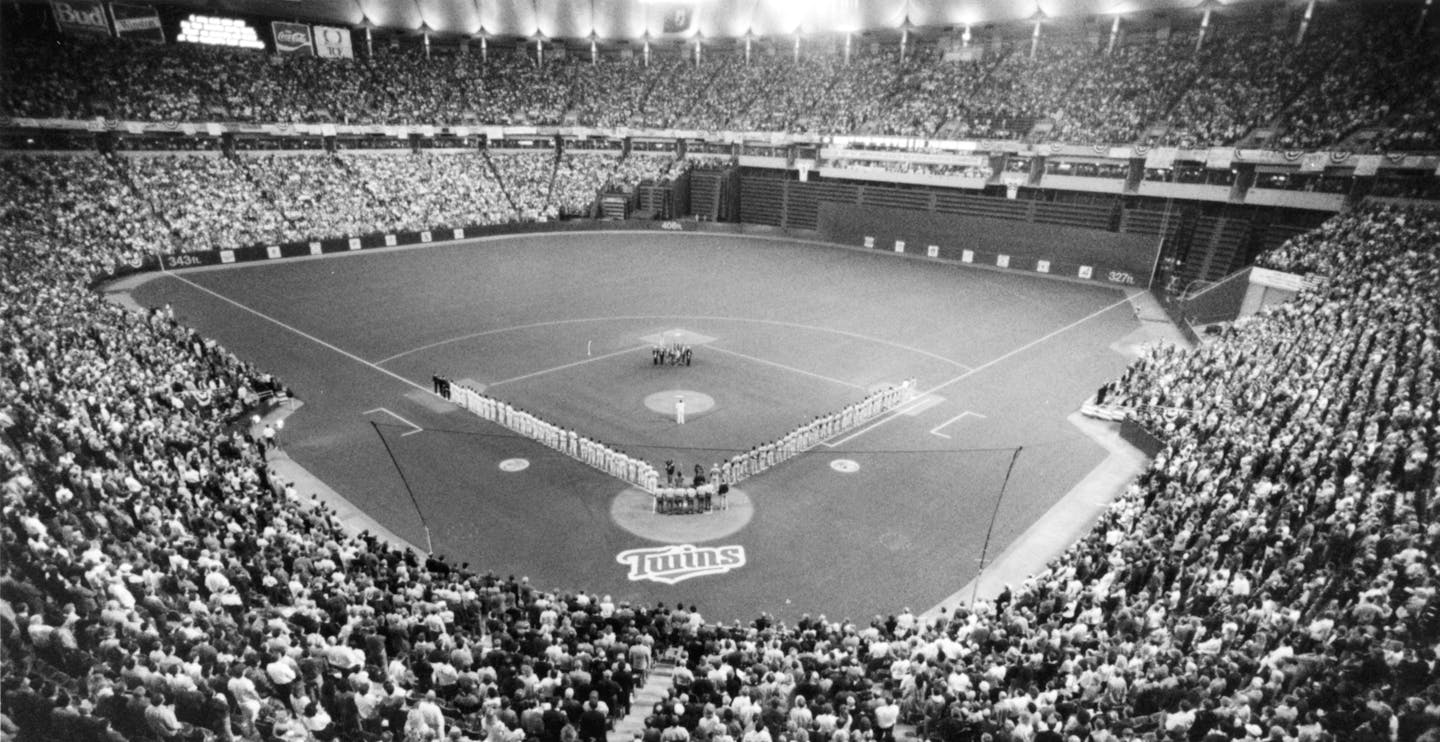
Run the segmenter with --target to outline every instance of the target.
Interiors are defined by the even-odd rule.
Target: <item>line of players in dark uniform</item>
[[[670,365],[675,366],[679,365],[690,366],[692,358],[692,348],[688,345],[676,342],[663,345],[652,345],[652,365]]]
[[[713,465],[708,477],[702,465],[695,464],[693,476],[687,477],[683,468],[668,459],[665,463],[665,485],[654,488],[652,511],[659,514],[705,514],[721,510],[728,510],[728,496],[730,484],[722,480],[720,464]]]

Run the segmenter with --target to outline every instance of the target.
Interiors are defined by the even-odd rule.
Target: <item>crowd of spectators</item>
[[[67,739],[176,738],[312,739],[391,738],[589,739],[624,712],[656,649],[681,650],[670,698],[648,710],[646,735],[657,739],[888,740],[897,723],[915,723],[926,739],[1133,739],[1416,740],[1440,723],[1440,603],[1435,599],[1440,533],[1434,514],[1440,271],[1440,216],[1393,209],[1343,215],[1263,259],[1266,266],[1313,275],[1319,287],[1234,327],[1193,353],[1165,347],[1148,354],[1115,383],[1106,403],[1127,409],[1164,441],[1160,455],[1089,533],[1046,571],[1000,595],[927,622],[907,613],[866,621],[709,625],[689,610],[620,605],[580,592],[550,592],[395,549],[369,536],[349,534],[265,468],[264,441],[246,437],[243,422],[277,382],[178,324],[166,310],[134,311],[105,302],[85,285],[100,270],[132,259],[160,223],[127,188],[159,176],[169,158],[147,158],[144,173],[93,155],[3,168],[5,261],[0,464],[5,466],[0,631],[8,655],[2,685],[6,720],[27,733]],[[228,220],[201,213],[223,195],[205,183],[213,158],[195,158],[165,182],[170,201],[190,187],[205,195],[181,213],[190,232]],[[333,165],[384,178],[403,177],[370,154]],[[374,212],[381,221],[429,218],[419,212]],[[429,154],[426,167],[481,167]]]
[[[257,191],[239,160],[216,155],[212,157],[180,155],[132,158],[122,161],[122,168],[142,201],[169,229],[166,252],[181,249],[231,249],[260,243],[285,233],[287,225],[283,213]]]
[[[1362,35],[1338,34],[1328,27],[1318,34],[1312,45],[1326,53],[1318,72],[1299,91],[1298,98],[1282,112],[1278,122],[1281,134],[1275,144],[1286,149],[1313,149],[1323,144],[1348,141],[1351,134],[1366,128],[1380,128],[1399,121],[1391,117],[1391,107],[1402,105],[1426,88],[1427,77],[1414,78],[1415,66],[1440,64],[1440,57],[1423,38],[1407,33],[1414,23],[1398,14],[1388,17],[1376,18],[1372,25],[1373,32]],[[1411,90],[1411,84],[1418,84],[1418,90]]]
[[[636,185],[646,181],[658,181],[666,177],[679,175],[687,163],[677,163],[673,156],[653,155],[634,155],[624,158],[611,154],[567,153],[557,162],[553,189],[550,200],[553,208],[560,214],[570,216],[589,216],[591,207],[600,193],[629,193],[634,191]]]
[[[628,606],[582,592],[541,592],[522,580],[477,573],[342,530],[329,512],[302,497],[265,466],[267,438],[248,434],[246,422],[282,385],[177,322],[167,307],[138,311],[105,300],[88,282],[164,243],[155,232],[162,222],[136,193],[154,188],[172,198],[191,187],[199,197],[182,212],[187,235],[234,217],[208,175],[240,176],[210,159],[147,158],[143,172],[126,172],[136,164],[90,155],[0,160],[0,235],[6,245],[0,277],[0,466],[5,471],[0,489],[0,638],[6,658],[0,677],[0,735],[23,740],[388,739],[592,740],[610,718],[626,712],[637,678],[643,679],[652,645],[665,646],[690,620],[671,621],[669,609]],[[430,167],[463,167],[438,156]]]
[[[1312,277],[1315,287],[1228,328],[1193,351],[1156,347],[1107,387],[1105,404],[1125,411],[1160,439],[1160,453],[1093,528],[1044,571],[998,595],[924,621],[907,610],[871,620],[709,623],[692,608],[629,605],[577,590],[548,590],[354,534],[267,468],[267,439],[251,437],[246,423],[283,384],[180,324],[166,308],[126,309],[88,288],[93,279],[159,251],[560,216],[602,190],[673,174],[670,157],[535,152],[6,156],[0,159],[0,554],[0,733],[24,740],[488,740],[492,742],[591,742],[605,737],[663,651],[679,659],[667,699],[645,710],[644,742],[891,742],[904,722],[928,740],[1432,741],[1440,738],[1440,520],[1436,520],[1440,338],[1440,215],[1381,207],[1350,212],[1260,258],[1263,265]],[[491,107],[486,120],[597,116],[625,122],[716,122],[803,129],[830,125],[815,115],[879,93],[837,65],[717,60],[714,67],[535,65],[512,59],[483,70],[460,58],[433,63],[393,50],[345,67],[314,59],[273,65],[259,56],[192,48],[65,45],[7,69],[6,113],[206,119],[216,108],[261,120],[442,120]],[[1212,102],[1221,115],[1187,121],[1194,141],[1231,141],[1256,121],[1285,120],[1290,136],[1345,136],[1328,94],[1403,70],[1352,71],[1384,47],[1349,42],[1342,53],[1320,33],[1313,46],[1290,50],[1274,38],[1218,38],[1194,59],[1163,44],[1117,57],[1138,68],[1169,58],[1194,67],[1194,85],[1158,92],[1113,77],[1120,91],[1085,81],[1108,74],[1083,45],[1046,47],[1037,61],[1015,53],[988,67],[923,59],[885,70],[907,92],[861,105],[843,126],[875,131],[960,130],[997,137],[1025,117],[1050,116],[1071,133],[1127,130],[1170,94],[1198,117]],[[1433,140],[1433,102],[1360,97],[1364,123],[1405,122],[1395,141]],[[646,84],[613,111],[599,98],[578,106],[572,88],[607,75],[628,85],[631,72]],[[1255,48],[1276,64],[1258,72],[1231,65]],[[971,97],[945,87],[958,79],[984,88]],[[131,64],[95,64],[105,54],[136,55]],[[59,70],[49,57],[69,59],[90,75]],[[413,81],[455,81],[445,93]],[[1045,65],[1086,70],[1044,77]]]
[[[591,63],[587,56],[568,55],[538,63],[530,46],[489,54],[444,54],[429,60],[420,49],[382,44],[373,52],[345,62],[178,45],[162,46],[65,39],[62,43],[18,39],[9,54],[0,109],[5,115],[162,121],[229,121],[402,124],[542,124],[988,139],[1037,138],[1083,144],[1151,142],[1201,147],[1246,142],[1289,148],[1429,147],[1440,127],[1432,92],[1440,80],[1440,50],[1413,31],[1405,14],[1352,8],[1320,12],[1298,46],[1292,28],[1259,31],[1245,23],[1215,24],[1197,49],[1196,29],[1122,40],[1111,53],[1100,37],[1042,36],[1033,51],[1029,37],[990,49],[977,61],[946,61],[936,46],[917,46],[898,62],[894,50],[859,50],[844,59],[833,45],[809,46],[799,59],[768,43],[748,59],[732,49],[701,57],[669,51],[646,64],[640,54]]]
[[[17,198],[16,208],[41,208],[27,200],[65,204],[65,215],[46,227],[61,238],[76,241],[99,234],[113,244],[129,246],[121,260],[129,263],[148,255],[363,235],[379,231],[416,231],[493,224],[589,213],[589,205],[605,190],[629,192],[642,180],[659,178],[677,167],[673,157],[584,154],[563,158],[564,171],[554,194],[550,191],[556,168],[553,150],[487,154],[479,151],[403,152],[242,152],[234,158],[217,152],[108,157],[89,152],[72,156],[13,155],[0,159],[0,177]],[[75,233],[77,223],[88,231]]]
[[[949,178],[966,178],[988,180],[993,174],[993,169],[988,166],[961,165],[902,161],[854,159],[850,158],[837,158],[825,164],[837,169],[909,174],[918,174]]]

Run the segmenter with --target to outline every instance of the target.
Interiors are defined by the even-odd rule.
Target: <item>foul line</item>
[[[423,428],[393,412],[387,408],[381,407],[365,411],[362,415],[367,415],[379,412],[384,412],[415,429],[399,435],[404,437],[425,431]]]
[[[915,401],[897,408],[886,416],[838,440],[821,442],[824,446],[833,448],[849,441],[893,419],[920,400],[927,396],[1038,345],[1052,338],[1130,302],[1132,297],[1128,296],[1084,317],[1025,344],[924,391],[917,392]]]
[[[758,363],[768,365],[785,370],[861,390],[866,390],[866,387],[842,380],[826,376],[776,362],[719,347],[712,344],[707,344],[706,349],[732,355]]]
[[[502,380],[488,383],[486,389],[492,388],[499,385],[531,378],[574,367],[622,354],[636,352],[650,347],[646,345],[634,346],[636,347],[625,348],[598,356],[590,356],[578,361],[532,372]]]
[[[164,274],[174,279],[215,297],[245,311],[279,326],[293,333],[404,383],[428,393],[434,392],[433,390],[379,366],[341,348],[261,312],[167,270]]]

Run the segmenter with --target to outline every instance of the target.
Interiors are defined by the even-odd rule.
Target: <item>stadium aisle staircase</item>
[[[554,201],[555,182],[557,177],[558,170],[562,155],[561,151],[557,151],[551,162],[550,172],[547,181],[545,196],[542,211],[548,212]]]
[[[608,737],[609,742],[628,742],[642,735],[645,729],[645,720],[656,704],[666,699],[672,686],[675,667],[675,657],[664,655],[656,659],[643,686],[637,687],[632,697],[629,715],[615,721]],[[902,721],[896,725],[894,735],[897,740],[918,737],[915,725]]]
[[[288,226],[295,227],[296,221],[285,207],[270,189],[266,188],[263,182],[252,169],[246,159],[231,152],[224,155],[234,163],[236,169],[243,174],[246,180],[258,195],[260,199],[282,217]]]
[[[143,188],[136,181],[128,160],[112,153],[103,155],[102,158],[114,175],[150,214],[152,218],[173,229],[172,224],[155,202],[154,196],[147,190]]]
[[[335,154],[329,155],[337,167],[347,173],[349,181],[355,184],[357,190],[363,197],[368,214],[389,214],[389,209],[376,192],[376,188],[365,176],[361,171],[357,169],[347,157]]]
[[[610,742],[627,742],[644,731],[646,717],[649,716],[655,705],[666,698],[671,687],[675,665],[672,659],[661,658],[656,660],[643,686],[637,687],[632,698],[629,714],[616,722],[609,735]]]
[[[519,219],[521,212],[510,192],[509,185],[492,159],[488,149],[482,149],[481,152],[494,178],[511,209],[513,217]]]

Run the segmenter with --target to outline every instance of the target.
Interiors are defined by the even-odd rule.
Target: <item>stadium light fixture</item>
[[[1029,59],[1033,59],[1037,56],[1039,42],[1041,34],[1042,23],[1049,17],[1037,1],[1035,12],[1029,18],[1034,22],[1029,55]]]

